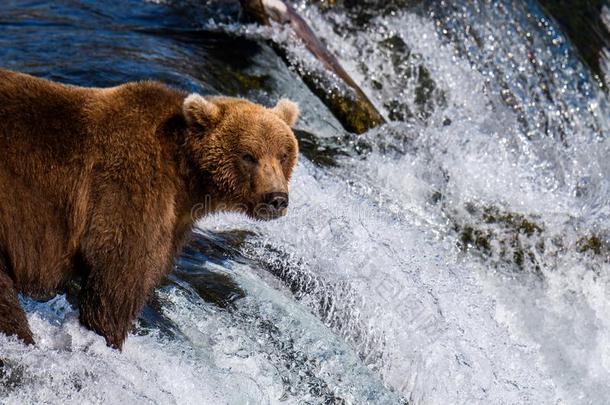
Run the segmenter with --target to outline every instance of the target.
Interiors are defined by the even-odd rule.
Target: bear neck
[[[182,184],[181,189],[183,190],[182,201],[182,215],[189,215],[190,219],[193,223],[199,219],[215,211],[215,199],[221,194],[219,190],[212,179],[212,175],[202,170],[193,156],[194,154],[188,146],[191,142],[187,142],[185,138],[190,134],[185,130],[183,134],[183,138],[179,144],[184,146],[177,151],[175,157]],[[186,145],[186,150],[183,149]]]
[[[175,202],[175,210],[177,221],[177,233],[187,233],[198,218],[208,213],[203,209],[206,195],[213,195],[214,188],[210,178],[199,170],[188,147],[187,137],[189,136],[187,126],[182,111],[177,109],[172,116],[168,117],[160,126],[158,130],[159,138],[163,143],[168,154],[167,158],[173,162],[177,180],[175,186],[176,191]]]

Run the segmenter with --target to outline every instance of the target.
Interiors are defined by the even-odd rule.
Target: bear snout
[[[283,192],[271,192],[263,195],[261,203],[256,207],[255,214],[258,219],[271,220],[285,215],[289,204],[289,198],[287,193]]]
[[[275,210],[280,211],[287,208],[289,200],[288,198],[288,194],[283,192],[273,192],[265,195],[264,199],[264,203],[270,206]]]

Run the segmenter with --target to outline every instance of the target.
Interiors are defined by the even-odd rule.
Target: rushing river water
[[[539,403],[599,404],[610,402],[610,129],[608,95],[579,60],[567,39],[534,1],[388,2],[383,6],[334,7],[294,4],[392,122],[358,137],[346,135],[338,122],[269,46],[269,37],[281,42],[301,70],[320,68],[283,29],[238,24],[238,7],[230,1],[11,1],[0,5],[0,66],[70,83],[91,86],[107,86],[151,77],[190,91],[242,95],[269,105],[284,95],[300,102],[304,114],[298,125],[303,151],[291,185],[291,210],[286,218],[262,224],[232,214],[202,220],[194,240],[176,262],[176,270],[150,300],[121,353],[107,348],[102,338],[79,326],[76,312],[63,295],[43,304],[23,298],[37,343],[34,349],[0,335],[0,403],[358,404]]]

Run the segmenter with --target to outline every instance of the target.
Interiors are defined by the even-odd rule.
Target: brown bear
[[[190,95],[153,81],[129,83],[111,88],[88,88],[66,85],[0,69],[0,279],[0,332],[19,337],[29,344],[34,342],[25,314],[18,301],[19,291],[38,300],[53,296],[68,282],[77,277],[83,280],[79,301],[80,323],[105,337],[108,346],[121,348],[133,321],[156,285],[166,275],[197,217],[219,211],[240,211],[254,218],[266,220],[285,215],[288,204],[288,183],[298,155],[298,143],[291,129],[298,117],[298,106],[291,101],[281,100],[271,109],[237,98]]]

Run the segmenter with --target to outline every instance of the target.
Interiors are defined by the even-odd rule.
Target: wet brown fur
[[[0,332],[18,336],[29,344],[34,341],[24,312],[17,299],[18,292],[40,299],[51,297],[75,276],[84,279],[79,304],[81,323],[104,337],[109,345],[120,348],[134,320],[148,296],[170,267],[197,217],[219,210],[236,210],[264,219],[257,210],[265,193],[277,191],[287,192],[287,183],[297,158],[297,144],[289,125],[294,123],[298,111],[293,103],[282,101],[272,110],[241,99],[191,96],[156,82],[138,82],[105,89],[70,86],[0,69],[0,266]]]

